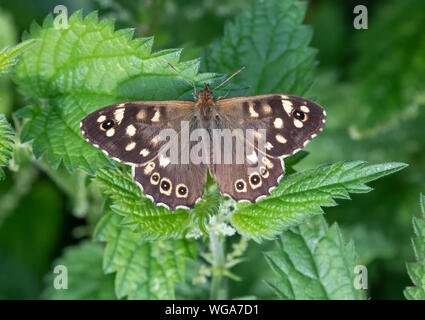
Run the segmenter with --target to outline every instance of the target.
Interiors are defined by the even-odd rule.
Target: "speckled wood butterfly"
[[[194,101],[169,100],[165,101],[132,101],[109,105],[86,116],[80,125],[83,136],[86,140],[115,160],[132,166],[133,177],[144,193],[148,197],[156,204],[165,206],[171,210],[179,208],[192,208],[202,196],[207,177],[207,168],[218,184],[221,192],[238,201],[247,201],[254,202],[263,197],[267,196],[283,176],[285,171],[283,159],[297,152],[302,148],[323,129],[326,117],[324,109],[314,102],[301,97],[283,94],[269,94],[254,96],[216,99],[206,83]],[[218,156],[205,146],[217,144],[215,133],[218,129],[221,133],[230,132],[230,139],[225,143],[219,144]],[[193,139],[191,134],[200,129],[204,130],[203,139]],[[163,149],[165,145],[169,147],[182,146],[166,153]],[[249,131],[253,132],[253,141],[243,134]],[[164,139],[160,134],[167,129],[168,138]],[[246,150],[240,151],[237,144],[246,145]],[[241,161],[234,161],[242,153]],[[226,157],[232,161],[222,161]]]

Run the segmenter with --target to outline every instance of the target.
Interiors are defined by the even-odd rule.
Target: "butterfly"
[[[290,156],[300,150],[324,128],[327,113],[319,104],[301,97],[285,94],[269,94],[230,98],[215,98],[207,83],[198,95],[194,90],[195,101],[168,100],[164,101],[128,101],[110,105],[88,114],[81,122],[80,126],[83,137],[90,143],[116,161],[132,166],[133,179],[141,188],[143,193],[157,205],[161,205],[171,210],[181,208],[190,209],[202,198],[207,177],[207,169],[216,181],[222,194],[227,195],[237,201],[255,202],[270,194],[271,190],[277,186],[285,171],[283,158]],[[220,143],[223,132],[230,133],[230,138],[224,143]],[[201,139],[192,139],[192,134],[202,130]],[[241,144],[246,146],[245,150],[237,149]],[[165,131],[169,132],[166,138],[161,135]],[[251,132],[250,139],[244,132]],[[219,146],[215,148],[206,148],[212,145]]]

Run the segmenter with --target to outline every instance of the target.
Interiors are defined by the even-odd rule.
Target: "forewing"
[[[264,95],[245,97],[225,99],[217,101],[217,105],[222,116],[225,121],[232,129],[241,128],[244,132],[248,129],[258,130],[261,129],[266,130],[266,137],[263,148],[269,157],[287,157],[297,152],[302,148],[323,129],[326,118],[326,112],[321,106],[314,102],[304,98],[291,95],[269,94],[271,95]]]
[[[167,142],[160,140],[158,135],[162,129],[168,128],[173,129],[178,133],[180,129],[180,122],[186,118],[189,118],[192,111],[194,103],[189,101],[130,101],[126,102],[110,105],[89,114],[81,121],[80,125],[83,136],[87,141],[115,160],[124,163],[132,165],[143,165],[155,158],[159,150]]]

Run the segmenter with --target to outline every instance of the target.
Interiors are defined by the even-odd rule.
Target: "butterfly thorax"
[[[204,86],[204,90],[200,91],[195,105],[197,108],[200,118],[201,122],[207,123],[210,122],[214,115],[216,106],[215,100],[212,92],[209,88],[209,84],[205,84]]]

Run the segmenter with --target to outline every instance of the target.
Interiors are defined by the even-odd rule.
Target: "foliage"
[[[0,52],[0,73],[6,73],[9,68],[17,63],[17,57],[30,47],[33,45],[34,41],[32,38],[31,40],[25,41],[11,48],[7,47],[3,48]]]
[[[301,300],[310,299],[334,299],[338,300],[345,299],[364,299],[364,293],[354,287],[354,267],[358,264],[353,242],[345,244],[339,228],[336,224],[329,228],[326,222],[322,216],[318,216],[311,219],[306,223],[286,231],[281,235],[278,244],[278,249],[265,254],[266,259],[275,274],[275,278],[267,283],[280,298]]]
[[[16,27],[13,20],[12,15],[8,12],[0,8],[0,49],[12,46],[15,44],[17,40]],[[12,105],[13,95],[13,90],[11,86],[10,80],[2,72],[0,75],[0,113],[9,114]]]
[[[66,29],[54,28],[54,17],[48,16],[40,26],[34,22],[18,47],[28,45],[11,74],[16,85],[11,90],[0,85],[0,96],[14,96],[14,145],[1,138],[13,132],[2,117],[0,127],[0,165],[8,165],[13,146],[13,159],[0,186],[0,275],[0,298],[40,298],[40,276],[47,274],[43,299],[135,299],[245,297],[294,299],[364,299],[366,294],[353,288],[353,266],[359,263],[368,267],[371,298],[400,298],[409,280],[403,262],[413,260],[408,240],[411,234],[410,217],[418,189],[424,187],[425,159],[423,125],[424,121],[422,79],[424,62],[422,29],[424,12],[413,1],[393,0],[388,4],[378,1],[370,5],[370,13],[378,12],[368,30],[352,30],[352,3],[325,0],[309,3],[296,0],[240,1],[156,1],[141,5],[135,1],[91,1],[67,5],[70,13],[82,6],[88,15],[83,18],[82,10],[72,13]],[[87,143],[81,136],[78,123],[86,114],[107,104],[128,100],[192,99],[192,88],[168,66],[169,61],[191,81],[216,84],[226,76],[214,72],[231,74],[242,66],[248,67],[216,95],[240,95],[278,92],[302,95],[318,101],[328,112],[327,128],[303,151],[285,160],[286,176],[269,197],[254,204],[238,204],[221,195],[213,179],[208,177],[204,197],[193,210],[170,211],[153,205],[133,182],[127,166],[118,164]],[[1,4],[0,25],[0,42],[9,30],[26,30],[31,19],[40,21],[54,5],[53,0],[38,8],[12,2]],[[408,264],[408,271],[415,285],[404,291],[407,298],[421,297],[423,276],[418,252],[418,263]],[[69,290],[53,290],[53,269],[59,263],[69,269]],[[413,225],[418,236],[414,240],[415,251],[420,251],[422,219],[416,218]],[[377,190],[361,197],[353,194],[372,191],[365,183],[380,179],[372,185]],[[337,207],[335,199],[349,199],[351,193],[354,200]],[[205,73],[198,73],[201,51],[207,46],[200,69]],[[12,37],[0,47],[11,47],[16,40]],[[389,175],[404,168],[408,162],[410,168],[401,174]],[[12,57],[14,48],[2,50]],[[185,47],[184,51],[164,48]],[[321,67],[315,70],[317,56]],[[50,263],[60,251],[64,254]]]
[[[408,287],[404,290],[404,294],[407,299],[412,300],[425,300],[425,197],[422,193],[420,196],[420,206],[422,215],[420,218],[416,217],[413,217],[412,222],[414,230],[416,237],[412,239],[412,244],[415,254],[417,262],[415,263],[407,263],[407,269],[408,273],[415,287]]]
[[[104,275],[101,267],[104,248],[100,245],[92,242],[87,241],[75,246],[65,248],[64,254],[53,263],[53,269],[46,278],[46,288],[43,296],[48,299],[63,300],[72,300],[115,299],[114,290],[114,279],[113,275]],[[53,272],[56,266],[66,267],[66,275],[68,279],[66,289],[55,289],[54,284],[56,278],[62,276],[61,272]]]
[[[14,134],[4,115],[0,114],[0,180],[4,179],[4,172],[1,166],[7,166],[9,161],[12,155],[13,147],[14,139],[13,141]]]
[[[409,163],[409,168],[400,175],[391,176],[375,184],[376,190],[373,194],[354,198],[354,202],[327,209],[327,220],[331,223],[337,220],[346,235],[353,238],[362,263],[368,265],[372,298],[383,299],[403,299],[403,290],[410,282],[405,270],[404,262],[414,260],[409,239],[411,235],[411,213],[416,210],[417,193],[425,188],[425,162],[423,124],[425,120],[423,90],[419,87],[425,56],[423,52],[424,36],[417,34],[424,19],[424,11],[419,9],[415,1],[392,0],[367,4],[369,12],[369,30],[353,30],[351,16],[345,18],[340,26],[337,20],[328,17],[326,26],[313,25],[316,35],[322,28],[347,29],[344,37],[334,44],[341,61],[338,65],[329,62],[325,67],[321,61],[310,95],[320,97],[319,102],[326,107],[328,117],[325,131],[305,149],[311,154],[297,167],[302,170],[318,163],[338,161],[345,158],[360,159],[374,163],[384,162],[390,159],[399,162]],[[310,8],[316,14],[317,10],[331,4],[340,17],[346,12],[352,12],[352,7],[341,2],[336,5],[331,1],[318,2]],[[319,43],[319,35],[313,43],[321,50],[326,43]]]
[[[364,162],[342,162],[329,166],[324,166],[291,175],[283,179],[278,188],[272,191],[270,196],[254,204],[238,204],[238,210],[232,216],[232,221],[237,230],[243,234],[258,240],[262,238],[271,239],[288,227],[298,224],[310,216],[324,213],[320,206],[328,207],[337,205],[333,198],[349,199],[349,193],[363,193],[371,191],[370,187],[366,186],[365,183],[395,172],[404,168],[406,164],[396,163],[390,163],[378,165],[370,165],[366,166]]]
[[[244,66],[249,66],[241,75],[236,78],[234,82],[249,86],[242,94],[260,94],[278,92],[289,92],[300,95],[305,94],[312,82],[308,77],[314,65],[315,50],[308,46],[311,40],[312,34],[311,28],[301,24],[304,18],[307,3],[292,0],[286,1],[270,0],[272,1],[254,1],[250,10],[237,16],[235,23],[226,25],[223,38],[215,44],[205,60],[205,69],[223,72],[233,72]]]
[[[122,223],[126,225],[135,227],[140,233],[140,237],[146,240],[152,240],[174,238],[181,238],[187,232],[192,222],[198,222],[194,225],[201,227],[209,216],[217,213],[218,209],[220,195],[217,187],[210,179],[205,188],[206,194],[201,201],[196,204],[194,209],[190,211],[182,209],[171,211],[163,207],[153,205],[151,200],[143,196],[139,187],[135,183],[132,178],[128,173],[123,173],[117,170],[99,170],[96,179],[104,194],[111,198],[111,210],[124,217]]]
[[[63,162],[66,168],[72,172],[78,167],[92,174],[100,167],[113,167],[112,161],[101,152],[90,145],[83,139],[79,129],[79,123],[84,116],[98,108],[121,100],[147,100],[179,98],[187,96],[191,89],[166,63],[171,63],[190,80],[197,82],[214,80],[214,74],[197,74],[199,61],[195,60],[179,63],[180,50],[174,49],[151,53],[153,38],[141,38],[132,40],[133,30],[125,29],[114,31],[114,21],[109,19],[98,22],[98,16],[95,11],[83,19],[80,10],[69,17],[68,28],[55,28],[53,19],[50,15],[45,19],[42,26],[32,24],[30,31],[25,38],[38,39],[34,46],[25,52],[17,66],[15,80],[21,92],[32,101],[32,105],[19,111],[16,115],[26,120],[22,132],[22,142],[31,141],[34,155],[38,158],[44,155],[49,165],[56,168]]]
[[[358,93],[362,103],[374,105],[379,104],[381,108],[368,108],[363,111],[359,130],[370,131],[371,127],[382,126],[383,123],[391,124],[405,117],[409,117],[412,109],[424,104],[423,90],[420,84],[424,82],[425,64],[423,58],[425,54],[425,36],[420,32],[425,26],[424,17],[425,3],[412,0],[395,2],[399,5],[387,4],[380,9],[376,18],[377,24],[371,24],[370,31],[361,35],[356,42],[356,49],[362,53],[359,59],[352,66],[352,71],[355,77],[361,79]],[[394,21],[398,21],[397,27],[393,27]],[[391,37],[385,37],[391,29]],[[370,50],[362,50],[367,45]],[[382,59],[384,55],[388,55],[386,59]],[[374,39],[380,39],[380,41],[374,41]],[[376,43],[370,47],[370,43]],[[368,72],[373,68],[374,72]],[[371,86],[375,90],[370,90]]]
[[[103,260],[103,270],[107,273],[116,272],[115,285],[115,292],[118,298],[122,298],[126,296],[130,299],[172,299],[174,296],[174,282],[183,278],[185,258],[194,256],[194,248],[192,244],[186,240],[174,241],[167,241],[147,242],[140,237],[140,234],[134,232],[129,228],[121,226],[122,218],[115,214],[109,213],[103,217],[97,226],[94,237],[95,239],[107,242]]]

